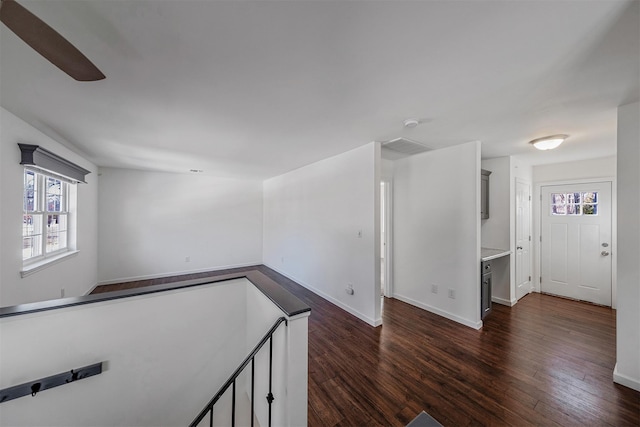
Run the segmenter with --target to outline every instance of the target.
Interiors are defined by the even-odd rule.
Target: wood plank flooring
[[[405,426],[423,409],[445,426],[636,426],[640,425],[640,393],[613,383],[612,374],[615,363],[615,310],[540,294],[530,294],[512,308],[496,305],[479,332],[394,299],[383,299],[383,327],[373,328],[292,281],[261,265],[246,269],[258,269],[292,292],[312,308],[309,324],[309,383],[308,418],[310,426]],[[98,287],[95,293],[224,273],[217,272]]]

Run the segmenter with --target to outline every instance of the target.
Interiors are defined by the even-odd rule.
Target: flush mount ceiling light
[[[403,121],[404,128],[410,128],[408,129],[414,128],[420,124],[426,123],[431,121],[431,119],[425,118],[421,119],[413,118],[409,118]]]
[[[568,135],[564,134],[558,134],[554,135],[535,139],[529,142],[532,145],[539,150],[548,150],[557,148],[564,140],[568,138]]]
[[[415,119],[405,119],[403,123],[404,127],[408,128],[412,128],[416,127],[419,123],[419,120]]]

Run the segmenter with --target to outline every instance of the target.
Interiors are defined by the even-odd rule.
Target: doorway
[[[541,186],[541,202],[541,291],[547,293],[608,306],[612,304],[612,264],[610,255],[612,234],[612,198],[611,181],[590,183]]]
[[[381,248],[380,252],[381,256],[380,260],[381,266],[381,285],[380,294],[384,297],[392,297],[391,247],[392,217],[392,190],[390,181],[381,181],[380,188],[380,202],[381,213],[380,211]]]
[[[516,178],[516,215],[515,219],[516,233],[515,269],[516,281],[516,288],[515,292],[517,301],[531,292],[532,288],[531,275],[531,224],[530,220],[531,204],[531,187],[529,183]]]

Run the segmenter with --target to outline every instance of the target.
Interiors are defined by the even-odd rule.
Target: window
[[[65,252],[69,250],[69,231],[70,183],[58,177],[46,175],[30,169],[24,169],[24,178],[23,221],[23,262],[28,263]]]
[[[573,193],[551,193],[551,215],[565,215],[569,216],[592,215],[598,215],[598,192],[577,192]]]

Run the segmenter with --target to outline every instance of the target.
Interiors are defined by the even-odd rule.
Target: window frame
[[[23,219],[22,246],[23,250],[22,263],[24,268],[38,264],[46,264],[62,257],[74,251],[72,242],[70,238],[71,232],[71,219],[73,215],[72,209],[75,204],[70,200],[72,193],[70,186],[72,182],[58,175],[32,167],[25,167],[23,174]],[[65,217],[66,229],[62,231],[65,235],[65,246],[54,250],[48,250],[51,240],[56,239],[60,241],[59,229],[54,231],[51,227],[49,216]],[[48,192],[48,182],[51,178],[60,183],[60,210],[49,210],[48,196],[52,193]],[[34,237],[40,236],[37,254],[25,258],[25,239]],[[31,173],[34,177],[34,193],[32,210],[28,203],[27,175]],[[25,233],[28,215],[39,222],[40,233]],[[58,220],[58,224],[63,221]]]
[[[571,192],[551,193],[550,210],[548,214],[552,216],[581,217],[599,216],[598,212],[599,200],[598,191],[579,191],[577,192]],[[593,198],[588,197],[590,194]]]

